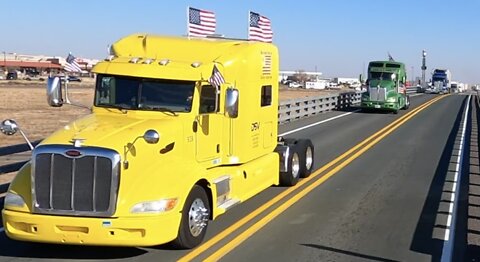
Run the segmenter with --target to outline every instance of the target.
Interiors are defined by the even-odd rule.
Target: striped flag
[[[66,62],[64,69],[69,72],[80,72],[82,71],[79,64],[78,65],[77,59],[78,58],[74,57],[70,52],[66,59],[67,64]]]
[[[266,17],[254,12],[250,12],[249,19],[249,35],[248,39],[252,41],[268,42],[272,42],[273,37],[273,33],[270,20]]]
[[[263,56],[262,73],[264,75],[269,75],[271,74],[272,66],[272,58],[271,53],[265,53],[261,55]]]
[[[212,71],[212,74],[210,78],[209,79],[209,83],[216,87],[218,89],[222,83],[225,83],[225,79],[224,78],[216,66],[215,64]]]
[[[216,26],[216,22],[215,13],[207,10],[203,10],[189,7],[188,22],[188,36],[200,37],[204,37],[215,34]]]

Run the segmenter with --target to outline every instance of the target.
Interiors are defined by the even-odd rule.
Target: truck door
[[[196,120],[196,157],[199,162],[207,161],[211,160],[213,165],[219,164],[221,150],[225,150],[221,145],[224,115],[219,113],[220,96],[216,88],[210,85],[202,85],[200,91],[199,114]]]

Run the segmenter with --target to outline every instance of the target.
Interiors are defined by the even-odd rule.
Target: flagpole
[[[247,16],[248,14],[247,19],[247,40],[251,40],[249,38],[250,34],[249,36],[250,26],[250,16],[251,10],[249,10]]]
[[[186,30],[187,28],[186,33],[187,37],[189,37],[189,11],[190,7],[188,6],[187,5],[186,14],[187,21],[186,26],[187,27]]]

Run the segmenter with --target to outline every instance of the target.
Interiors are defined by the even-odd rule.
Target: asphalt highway
[[[288,133],[287,137],[310,138],[315,146],[315,172],[307,179],[303,179],[295,188],[271,187],[248,201],[237,206],[210,224],[205,241],[198,248],[191,250],[173,250],[170,245],[145,248],[86,247],[17,242],[7,238],[4,232],[0,232],[0,261],[56,261],[60,260],[173,261],[179,260],[210,261],[459,261],[478,259],[480,233],[475,221],[480,219],[474,208],[479,207],[475,202],[480,192],[472,192],[472,187],[480,187],[478,165],[478,135],[476,131],[478,104],[476,95],[420,95],[411,98],[411,107],[396,114],[375,112],[367,113],[356,110],[330,112],[280,126],[279,133]]]

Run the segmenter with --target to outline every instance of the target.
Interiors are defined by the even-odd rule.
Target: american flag
[[[217,68],[215,64],[212,71],[212,74],[210,78],[209,79],[210,84],[211,84],[217,88],[219,88],[222,83],[225,83],[225,79],[224,78],[220,72]]]
[[[270,53],[265,53],[267,54],[263,54],[262,75],[269,75],[271,74],[272,64],[272,57]]]
[[[67,64],[66,62],[64,69],[69,72],[80,72],[82,71],[80,66],[77,61],[77,59],[78,58],[74,57],[70,52],[66,59]]]
[[[216,22],[215,13],[207,10],[203,10],[189,7],[188,36],[203,37],[210,35],[215,34],[216,26]]]
[[[254,12],[250,12],[249,19],[249,40],[253,41],[268,42],[272,42],[273,37],[273,33],[270,20],[266,17]]]

